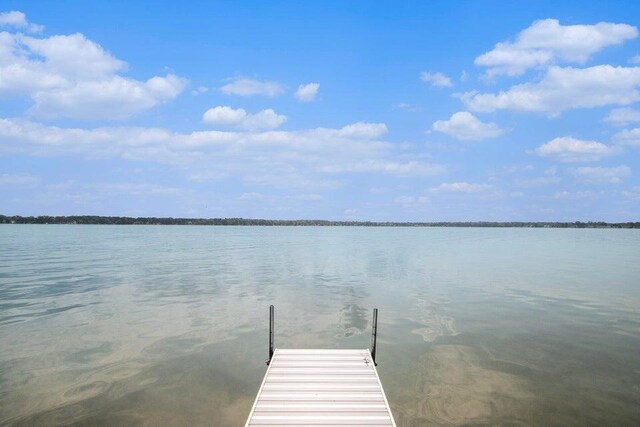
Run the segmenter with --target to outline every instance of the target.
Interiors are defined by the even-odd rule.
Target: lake
[[[372,308],[379,308],[378,370],[398,426],[449,425],[640,425],[640,230],[588,229],[141,226],[71,225],[0,225],[0,424],[31,425],[243,425],[265,372],[268,353],[268,305],[276,305],[275,347],[367,348],[370,341]]]

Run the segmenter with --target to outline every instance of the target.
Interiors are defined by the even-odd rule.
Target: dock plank
[[[369,350],[301,349],[276,349],[245,426],[293,425],[334,426],[396,426]]]

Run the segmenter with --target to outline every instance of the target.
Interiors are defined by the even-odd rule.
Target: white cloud
[[[381,175],[403,177],[435,175],[447,171],[444,166],[417,160],[400,145],[380,140],[380,126],[375,133],[359,122],[340,128],[320,128],[292,131],[223,131],[215,130],[180,133],[161,128],[129,127],[101,127],[89,129],[57,127],[20,119],[0,119],[0,155],[63,156],[77,156],[83,158],[121,158],[128,160],[164,164],[183,170],[193,179],[201,181],[220,179],[231,179],[251,185],[284,188],[327,189],[341,186],[345,176],[356,174]]]
[[[272,129],[277,128],[284,123],[287,119],[287,117],[283,115],[278,115],[274,110],[270,109],[266,109],[254,114],[249,114],[243,122],[242,127],[250,130],[267,129]]]
[[[633,56],[635,57],[630,58],[629,62],[633,64],[640,64],[640,55]]]
[[[420,75],[421,80],[435,87],[449,87],[453,86],[451,79],[443,73],[439,72],[429,73],[431,72],[422,72]]]
[[[613,140],[621,144],[633,146],[640,146],[640,128],[633,128],[635,129],[624,130],[613,135]]]
[[[464,182],[454,182],[452,183],[442,183],[438,186],[428,189],[428,192],[435,193],[478,193],[485,192],[493,188],[491,185],[485,184],[472,183]]]
[[[254,114],[249,114],[243,109],[236,109],[226,106],[217,106],[206,111],[203,116],[203,122],[211,124],[236,126],[250,130],[269,129],[275,129],[284,123],[288,118],[283,115],[278,115],[273,109],[266,109]]]
[[[497,94],[470,92],[462,94],[461,98],[465,105],[473,111],[490,112],[503,109],[546,113],[552,116],[556,116],[566,110],[578,108],[586,108],[610,105],[627,105],[640,100],[640,93],[638,89],[640,82],[640,67],[616,67],[609,65],[600,65],[582,69],[553,66],[549,68],[541,81],[534,83],[525,83],[513,86],[508,91],[501,91]]]
[[[451,116],[449,120],[442,120],[434,122],[432,126],[433,130],[437,131],[461,140],[479,140],[497,137],[505,133],[499,126],[494,123],[484,123],[472,114],[468,112],[457,112]]]
[[[191,94],[194,96],[198,96],[207,92],[208,92],[209,88],[205,86],[199,86],[198,88],[191,91]]]
[[[540,156],[547,157],[558,161],[567,162],[595,161],[618,153],[620,149],[595,141],[581,140],[576,138],[568,137],[557,137],[540,146],[535,149],[535,153]]]
[[[635,122],[640,122],[640,110],[636,110],[631,108],[618,108],[612,110],[603,120],[603,121],[617,125],[623,126]]]
[[[621,165],[622,166],[608,168],[606,167],[580,167],[573,171],[575,177],[583,181],[591,183],[609,183],[616,184],[621,183],[624,178],[628,177],[631,173],[631,169],[627,166]]]
[[[203,122],[212,124],[223,125],[238,125],[246,119],[247,115],[246,111],[243,109],[234,109],[228,106],[217,106],[206,111],[203,115]]]
[[[68,78],[81,79],[91,79],[108,77],[119,71],[126,70],[127,66],[125,62],[114,57],[98,44],[88,39],[80,33],[69,35],[56,35],[46,38],[37,38],[17,35],[17,42],[23,45],[29,50],[29,54],[34,54],[45,58],[48,70]]]
[[[30,95],[44,91],[71,88],[76,81],[94,81],[112,77],[117,72],[126,69],[126,64],[110,55],[97,44],[87,39],[82,34],[75,34],[68,36],[53,36],[42,39],[4,32],[0,36],[0,96],[23,95]]]
[[[28,112],[39,117],[50,118],[67,117],[81,119],[123,119],[147,110],[163,102],[175,98],[184,88],[186,84],[184,80],[174,75],[170,74],[164,77],[154,77],[145,82],[115,76],[109,80],[97,81],[81,81],[68,88],[38,92],[32,95],[35,104]]]
[[[535,187],[546,186],[556,184],[562,180],[556,176],[551,175],[549,176],[541,176],[533,178],[520,180],[516,182],[520,187]]]
[[[561,25],[557,19],[546,19],[537,21],[517,35],[515,42],[504,42],[496,44],[494,49],[477,57],[474,62],[479,66],[488,67],[487,77],[504,74],[512,76],[521,74],[530,68],[543,66],[560,61],[584,64],[592,55],[608,46],[617,45],[638,36],[638,29],[632,25],[601,22],[594,25]]]
[[[261,81],[243,77],[236,77],[229,83],[220,87],[221,92],[228,95],[244,96],[245,97],[259,95],[269,97],[275,97],[284,93],[285,87],[280,83],[272,81]]]
[[[19,11],[10,11],[8,12],[0,13],[0,26],[13,27],[17,29],[35,33],[40,32],[44,29],[44,26],[31,23],[28,22],[24,13]]]
[[[47,118],[110,119],[122,119],[146,110],[176,97],[186,86],[186,80],[171,74],[162,77],[158,76],[143,81],[122,77],[118,73],[126,70],[126,63],[114,57],[99,45],[81,34],[57,35],[46,38],[39,38],[2,32],[0,36],[0,98],[28,96],[34,103],[29,110],[30,114]]]
[[[438,175],[446,172],[446,167],[438,164],[433,164],[416,161],[405,161],[403,162],[393,161],[368,160],[370,161],[347,162],[340,164],[324,166],[321,170],[327,173],[334,173],[357,172],[361,173],[368,172],[381,172],[399,176],[429,176]]]
[[[339,131],[342,136],[357,138],[377,138],[387,133],[387,126],[383,123],[378,123],[358,122],[353,124],[345,126]]]
[[[309,102],[314,101],[319,89],[320,85],[317,83],[307,83],[309,84],[300,85],[294,94],[295,98],[302,102]]]

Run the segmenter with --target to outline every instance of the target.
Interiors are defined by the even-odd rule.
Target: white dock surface
[[[369,350],[285,349],[276,349],[245,426],[260,426],[269,425],[289,426],[293,425],[302,426],[396,426]]]

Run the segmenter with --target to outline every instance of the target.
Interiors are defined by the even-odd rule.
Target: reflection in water
[[[368,316],[369,310],[352,303],[349,303],[344,305],[340,312],[340,324],[344,331],[344,336],[348,337],[355,334],[360,334],[364,332],[368,325]]]
[[[276,304],[276,346],[283,347],[367,348],[372,306],[380,307],[378,346],[379,371],[399,426],[491,424],[562,425],[640,424],[640,385],[640,268],[635,259],[640,248],[640,233],[634,230],[464,229],[112,226],[4,226],[0,226],[0,424],[34,425],[242,425],[265,372],[267,305]]]

